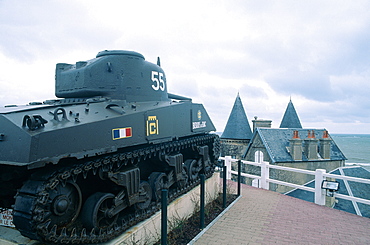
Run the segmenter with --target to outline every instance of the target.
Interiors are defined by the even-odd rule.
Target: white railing
[[[259,166],[261,169],[261,176],[254,175],[245,173],[241,173],[242,176],[255,179],[259,179],[260,183],[259,187],[265,189],[269,190],[269,183],[273,183],[299,189],[305,190],[310,192],[314,192],[315,197],[314,199],[316,204],[325,205],[326,190],[321,188],[322,182],[328,177],[330,178],[341,179],[345,181],[351,181],[361,183],[370,184],[370,179],[365,179],[327,173],[325,169],[317,169],[313,171],[275,165],[270,165],[269,162],[260,162],[262,163],[241,160],[241,163],[249,165]],[[301,173],[315,176],[315,188],[305,186],[273,179],[270,179],[269,174],[269,169],[275,169],[287,171],[292,172]],[[227,179],[231,179],[231,174],[238,174],[238,172],[231,170],[231,166],[232,162],[238,162],[238,159],[233,159],[229,156],[228,156],[218,158],[225,161],[225,165],[227,168]],[[334,193],[335,197],[365,204],[370,205],[370,200],[342,194]]]

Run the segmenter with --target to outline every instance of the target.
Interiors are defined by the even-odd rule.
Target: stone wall
[[[230,156],[233,158],[238,159],[242,159],[242,156],[245,152],[249,143],[249,140],[242,140],[226,139],[222,139],[220,140],[221,144],[221,156]]]

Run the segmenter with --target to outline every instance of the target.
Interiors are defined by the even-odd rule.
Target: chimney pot
[[[327,129],[326,131],[325,129],[323,132],[323,138],[329,138],[328,133]]]
[[[310,131],[309,129],[308,134],[308,138],[313,139],[315,138],[315,134],[314,130]]]
[[[331,141],[329,137],[328,131],[326,130],[323,131],[323,136],[320,140],[320,154],[323,159],[330,159],[331,155]]]
[[[318,159],[318,155],[317,157],[318,151],[318,141],[315,137],[315,133],[314,130],[308,130],[308,136],[306,140],[305,138],[305,146],[304,151],[308,160],[314,160]]]
[[[292,139],[289,140],[290,144],[289,149],[290,154],[294,161],[302,161],[302,150],[303,152],[302,146],[302,142],[303,140],[299,138],[298,130],[294,130]]]
[[[293,133],[293,139],[299,139],[299,137],[298,130],[294,130]]]

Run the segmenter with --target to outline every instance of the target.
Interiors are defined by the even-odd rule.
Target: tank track
[[[148,146],[128,152],[118,153],[113,154],[97,159],[74,164],[70,166],[49,171],[42,171],[33,175],[19,191],[16,197],[16,203],[21,202],[26,205],[16,205],[14,212],[14,220],[17,220],[17,228],[23,235],[32,239],[44,241],[48,243],[65,244],[75,244],[98,243],[105,242],[118,236],[131,227],[139,222],[148,218],[160,209],[160,203],[152,201],[148,209],[133,211],[120,215],[115,224],[105,229],[95,230],[94,228],[90,230],[86,228],[79,222],[74,222],[64,225],[51,224],[48,218],[50,211],[50,207],[49,194],[60,185],[65,186],[67,182],[76,183],[77,179],[83,177],[85,180],[91,173],[95,175],[101,170],[105,171],[118,169],[124,165],[132,164],[152,157],[164,152],[168,153],[203,145],[210,145],[212,148],[209,153],[213,165],[218,158],[220,146],[218,136],[213,134],[206,134],[208,135],[197,136],[160,144]],[[199,177],[181,188],[169,189],[169,203],[177,197],[187,192],[194,187],[199,184]],[[207,179],[213,174],[215,168],[211,168],[206,174]]]

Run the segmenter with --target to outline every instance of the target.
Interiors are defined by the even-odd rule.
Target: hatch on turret
[[[96,58],[103,57],[101,56],[116,55],[124,55],[135,56],[141,58],[145,60],[145,57],[141,54],[137,52],[132,51],[120,50],[106,50],[99,52],[96,56]]]

